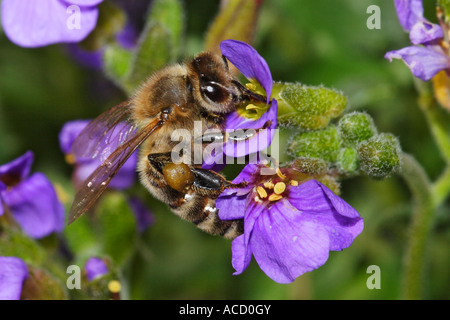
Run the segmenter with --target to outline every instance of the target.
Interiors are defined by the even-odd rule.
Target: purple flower
[[[390,60],[395,59],[400,59],[404,61],[413,74],[415,76],[425,81],[429,80],[442,70],[450,70],[450,59],[444,50],[440,45],[443,36],[443,32],[440,26],[430,22],[423,17],[424,10],[423,9],[422,0],[394,0],[398,16],[401,24],[405,31],[409,32],[410,40],[414,46],[406,47],[399,50],[391,51],[386,53],[385,58]]]
[[[8,38],[17,45],[24,47],[39,47],[57,43],[66,43],[79,42],[85,38],[96,26],[98,15],[97,5],[104,0],[42,0],[38,1],[34,0],[3,0],[1,4],[1,18],[4,31]]]
[[[64,226],[64,208],[58,199],[54,188],[51,183],[43,173],[35,173],[29,176],[33,159],[33,153],[29,151],[22,156],[5,165],[0,166],[0,215],[4,213],[4,209],[8,210],[24,231],[32,238],[41,238],[48,235],[53,232],[61,232]]]
[[[267,98],[267,102],[266,106],[247,106],[247,110],[256,107],[257,115],[254,119],[245,116],[238,110],[232,113],[227,117],[226,128],[235,130],[240,129],[259,129],[264,128],[272,130],[262,130],[249,141],[245,143],[236,143],[228,142],[225,147],[225,154],[230,156],[239,157],[265,149],[271,142],[277,126],[277,117],[278,105],[275,99],[270,102],[270,97],[272,92],[273,82],[271,73],[267,63],[258,53],[254,48],[243,42],[235,40],[224,40],[220,46],[222,54],[249,80],[255,81],[261,85],[265,92]],[[265,108],[265,112],[258,114],[261,108]],[[266,135],[267,139],[261,139],[260,135]],[[252,142],[259,141],[259,145]]]
[[[224,220],[235,219],[244,219],[244,233],[232,241],[232,264],[236,271],[234,274],[240,274],[247,268],[253,255],[261,268],[270,278],[279,283],[288,283],[294,281],[296,277],[313,270],[324,264],[328,260],[329,251],[338,251],[348,247],[361,232],[363,228],[363,221],[357,211],[322,184],[315,180],[300,181],[294,179],[296,172],[290,168],[283,168],[273,175],[260,175],[259,171],[262,167],[258,165],[248,164],[232,183],[239,183],[245,181],[249,183],[247,187],[239,189],[226,189],[217,200],[216,205],[219,210],[219,217]]]
[[[152,212],[145,205],[139,198],[135,197],[131,197],[127,200],[134,214],[137,223],[137,227],[139,232],[142,233],[150,226],[154,223],[154,216]]]
[[[59,134],[59,138],[60,148],[66,156],[67,161],[75,166],[73,177],[74,184],[78,186],[87,179],[94,170],[103,163],[103,162],[117,147],[118,140],[114,140],[103,148],[103,153],[95,158],[75,158],[71,151],[72,145],[75,139],[91,120],[74,120],[66,123],[63,127]],[[137,153],[134,153],[126,162],[116,175],[111,181],[109,187],[120,190],[126,189],[132,186],[136,179],[136,175]],[[113,130],[120,132],[121,128],[122,127],[118,126]]]
[[[227,116],[226,123],[226,127],[227,131],[235,132],[251,130],[255,130],[255,133],[251,138],[241,142],[231,141],[226,142],[222,147],[221,152],[213,153],[211,158],[206,158],[202,168],[216,168],[217,164],[223,163],[224,155],[232,157],[239,157],[258,152],[266,148],[271,144],[277,125],[277,117],[278,105],[275,99],[269,100],[272,92],[273,81],[271,73],[267,63],[259,54],[256,50],[246,43],[235,40],[223,40],[220,46],[223,55],[248,79],[253,83],[249,85],[256,88],[255,83],[261,86],[267,98],[266,103],[253,103],[238,109]]]
[[[20,300],[22,289],[23,283],[28,276],[28,271],[27,267],[25,263],[22,259],[14,257],[0,257],[0,300]]]
[[[99,277],[100,277],[108,273],[108,268],[106,264],[102,259],[96,257],[92,257],[87,260],[87,261],[85,265],[86,275],[87,273],[87,280],[92,281]]]

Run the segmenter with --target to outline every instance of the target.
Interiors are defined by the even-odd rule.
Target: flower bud
[[[399,155],[400,151],[400,147],[398,139],[391,134],[380,134],[374,136],[368,140],[361,143],[358,150],[360,159],[361,170],[370,177],[379,179],[384,178],[397,171],[400,166],[400,159]]]
[[[256,1],[252,0],[248,1],[232,0],[223,1],[219,12],[207,30],[205,38],[204,49],[218,54],[222,54],[219,47],[220,43],[224,40],[228,39],[232,39],[246,42],[250,44],[253,42],[261,5],[260,1]],[[231,70],[237,71],[233,66],[230,66]]]
[[[297,171],[310,175],[320,175],[325,174],[327,169],[327,165],[325,161],[321,159],[307,158],[302,157],[295,160],[294,161],[291,166]]]
[[[157,0],[153,1],[146,25],[139,38],[137,47],[134,51],[130,64],[127,77],[124,81],[124,85],[127,91],[131,92],[137,87],[151,74],[169,63],[174,62],[178,56],[181,45],[184,20],[182,5],[180,0]]]
[[[358,155],[357,151],[353,148],[348,147],[346,148],[342,148],[339,152],[337,161],[337,165],[339,170],[344,173],[349,174],[355,173],[358,169],[359,165]]]
[[[324,129],[315,131],[303,132],[293,137],[293,138],[288,145],[288,152],[295,157],[314,158],[323,160],[327,162],[335,162],[337,159],[341,142],[338,130],[335,126],[330,126]]]
[[[361,142],[367,140],[376,134],[376,128],[373,121],[372,117],[366,113],[360,112],[353,112],[343,116],[340,120],[338,126],[342,139],[344,144],[350,146],[356,146]]]
[[[341,191],[340,188],[340,184],[336,179],[329,175],[325,175],[317,179],[320,182],[330,189],[334,194],[339,195],[340,195]]]
[[[273,98],[277,99],[279,107],[278,114],[278,119],[280,124],[297,126],[303,129],[312,130],[322,129],[328,125],[331,119],[335,118],[343,112],[347,104],[347,98],[341,92],[320,86],[319,87],[307,86],[296,83],[274,83]]]

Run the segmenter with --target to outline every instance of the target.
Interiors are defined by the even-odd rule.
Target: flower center
[[[289,180],[281,171],[277,170],[277,175],[270,180],[263,183],[263,184],[256,187],[256,192],[255,201],[259,202],[268,201],[269,203],[273,203],[281,199],[287,195],[288,191],[287,185],[298,186],[299,182],[295,180]]]
[[[7,173],[0,176],[0,181],[4,183],[7,187],[8,188],[14,187],[15,186],[21,182],[21,178],[20,175],[12,173]]]

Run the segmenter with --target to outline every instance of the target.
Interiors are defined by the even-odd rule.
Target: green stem
[[[450,164],[450,115],[442,109],[439,105],[437,105],[433,97],[433,94],[428,86],[416,79],[416,88],[419,94],[418,104],[426,118],[432,134],[442,156],[447,164]]]
[[[446,169],[445,170],[439,178],[434,183],[432,187],[433,204],[435,208],[436,207],[443,203],[448,196],[450,192],[450,165],[447,165]]]
[[[434,209],[431,191],[431,185],[427,175],[419,163],[410,155],[402,153],[402,169],[401,174],[412,192],[415,202],[407,254],[406,253],[403,277],[403,288],[402,297],[406,299],[420,299],[422,292],[424,271],[426,258],[426,246],[434,214]]]

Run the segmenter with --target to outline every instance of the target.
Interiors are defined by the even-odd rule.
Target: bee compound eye
[[[201,89],[204,95],[210,100],[215,103],[222,103],[228,99],[228,93],[225,89],[218,85],[212,82],[209,82],[201,87]]]

